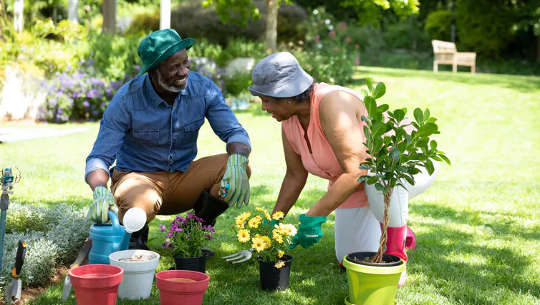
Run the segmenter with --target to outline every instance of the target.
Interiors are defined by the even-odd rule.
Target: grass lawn
[[[439,146],[453,162],[451,166],[443,166],[437,179],[430,189],[409,203],[409,224],[417,234],[418,248],[409,252],[409,283],[398,291],[397,300],[400,305],[411,304],[540,304],[540,163],[537,159],[540,153],[540,78],[515,76],[451,73],[360,67],[353,86],[359,88],[367,76],[386,83],[388,92],[382,100],[394,107],[427,107],[438,120],[441,133],[438,137]],[[290,289],[282,292],[268,293],[259,289],[258,268],[254,261],[238,265],[225,264],[219,257],[239,250],[232,228],[233,218],[242,211],[234,207],[218,220],[216,239],[211,244],[217,255],[207,262],[207,271],[212,278],[203,304],[342,304],[348,292],[345,273],[340,272],[334,255],[333,238],[333,214],[323,228],[325,236],[316,246],[307,250],[298,247],[290,252],[294,256]],[[57,138],[48,138],[0,145],[0,166],[18,166],[24,177],[14,190],[13,200],[52,207],[59,202],[67,202],[80,207],[90,204],[91,192],[83,181],[84,161],[97,134],[98,124],[87,122],[88,132]],[[238,118],[251,135],[253,150],[250,160],[253,174],[251,180],[252,194],[250,208],[261,207],[272,209],[285,171],[281,144],[279,124],[255,107],[238,114]],[[311,175],[299,200],[286,219],[294,223],[298,216],[325,193],[326,182]],[[224,146],[206,124],[199,136],[199,156],[224,152]],[[53,286],[31,304],[75,304],[74,295],[65,303],[60,302],[62,283]],[[151,246],[158,249],[162,238],[156,226],[167,223],[171,217],[159,217],[151,226]],[[117,304],[159,304],[158,290],[154,287],[151,298],[140,302],[121,301]],[[172,267],[172,258],[161,259],[158,271]],[[69,124],[57,128],[68,128]]]

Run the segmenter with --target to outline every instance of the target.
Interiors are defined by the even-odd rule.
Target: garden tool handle
[[[88,256],[90,250],[92,246],[92,240],[88,238],[85,241],[85,242],[78,254],[78,255],[73,263],[73,264],[70,265],[70,269],[76,268],[76,267],[80,266],[83,262]]]
[[[12,269],[12,276],[17,279],[20,275],[21,270],[23,265],[26,251],[26,242],[20,240],[18,244],[18,247],[16,255],[15,264],[13,268]]]

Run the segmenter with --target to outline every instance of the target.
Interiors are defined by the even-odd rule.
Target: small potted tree
[[[360,164],[361,169],[367,170],[367,174],[359,178],[359,182],[364,182],[369,201],[384,200],[384,215],[381,229],[382,233],[378,252],[360,252],[348,254],[344,260],[344,265],[347,269],[349,288],[349,299],[345,301],[350,304],[379,305],[393,305],[401,272],[405,270],[405,262],[398,257],[388,254],[384,254],[387,240],[386,234],[389,220],[389,209],[393,199],[393,194],[415,184],[414,175],[419,174],[424,167],[431,176],[435,172],[434,161],[443,161],[450,164],[449,160],[442,151],[438,150],[437,142],[430,137],[439,133],[435,118],[431,116],[428,109],[422,111],[419,107],[414,110],[414,121],[410,122],[404,119],[408,109],[397,109],[391,112],[387,104],[377,105],[376,100],[384,95],[386,89],[384,83],[378,83],[374,88],[371,79],[367,79],[367,88],[364,92],[364,102],[367,112],[367,117],[363,116],[365,140],[364,144],[370,157]]]

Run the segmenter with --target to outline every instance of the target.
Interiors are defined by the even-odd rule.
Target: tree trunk
[[[24,4],[24,0],[15,0],[14,3],[13,13],[14,15],[14,27],[15,31],[20,32],[22,32],[23,28],[23,24]]]
[[[78,23],[78,0],[69,0],[68,3],[68,20],[72,21],[73,22]]]
[[[273,53],[276,51],[277,31],[277,24],[278,8],[279,0],[267,0],[267,13],[266,17],[265,40],[265,48],[268,53]]]
[[[381,235],[379,249],[376,255],[373,260],[373,262],[377,263],[381,263],[382,261],[383,255],[386,249],[387,239],[387,229],[389,221],[389,209],[391,198],[393,192],[393,188],[389,188],[388,192],[384,193],[384,210],[382,226],[381,231],[382,229]]]
[[[103,25],[102,29],[104,33],[110,33],[114,34],[116,29],[116,0],[103,0]]]
[[[161,0],[160,3],[160,29],[166,29],[170,28],[171,22],[171,0]]]
[[[539,62],[540,62],[540,35],[538,36],[537,37],[537,48],[536,61]]]

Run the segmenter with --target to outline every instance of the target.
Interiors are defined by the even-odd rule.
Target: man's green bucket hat
[[[150,69],[157,66],[164,61],[177,52],[184,49],[189,49],[194,43],[194,39],[190,38],[182,39],[178,33],[173,29],[163,29],[151,33],[141,41],[138,47],[138,54],[142,61],[142,67],[139,73],[140,76]]]

